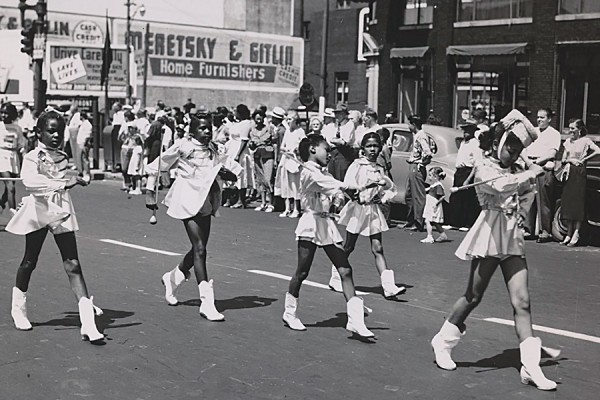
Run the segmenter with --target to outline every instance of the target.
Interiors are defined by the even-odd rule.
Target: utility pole
[[[126,104],[131,105],[132,101],[131,73],[131,47],[130,49],[131,41],[130,37],[131,35],[131,7],[132,3],[131,0],[127,0],[125,4],[127,8],[126,33],[126,40],[125,40],[127,48],[126,75],[127,84],[126,99]]]
[[[47,9],[47,4],[45,0],[38,0],[35,5],[28,5],[26,0],[20,0],[19,7],[21,15],[21,23],[22,29],[21,34],[24,38],[20,41],[23,45],[21,51],[32,57],[34,77],[34,110],[37,116],[44,110],[46,103],[46,82],[42,80],[42,70],[47,32],[47,25],[46,21]],[[37,17],[30,26],[25,26],[25,12],[28,10],[35,10]]]
[[[323,21],[323,26],[321,48],[321,63],[320,67],[321,83],[322,94],[326,102],[327,96],[327,44],[328,40],[329,8],[329,0],[325,0],[325,7]]]

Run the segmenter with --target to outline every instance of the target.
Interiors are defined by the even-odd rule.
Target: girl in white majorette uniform
[[[458,299],[446,321],[431,342],[435,356],[435,361],[440,368],[451,371],[457,367],[451,357],[451,351],[466,332],[465,320],[480,302],[491,277],[497,268],[501,268],[509,294],[514,316],[516,332],[520,343],[520,355],[522,366],[520,372],[521,380],[525,385],[530,383],[542,390],[555,390],[557,385],[545,377],[539,365],[542,350],[554,357],[558,356],[559,350],[542,348],[540,339],[533,336],[528,287],[528,268],[526,260],[522,223],[528,212],[534,197],[534,178],[544,172],[541,167],[526,161],[525,169],[518,170],[516,162],[522,150],[538,137],[531,123],[518,110],[512,110],[495,128],[482,134],[479,139],[486,155],[474,164],[474,177],[478,198],[482,211],[456,251],[458,258],[472,261],[466,294]]]
[[[361,145],[363,156],[355,160],[348,169],[343,183],[357,187],[375,186],[359,192],[354,200],[347,203],[340,213],[339,224],[346,226],[346,240],[344,244],[345,251],[348,256],[352,253],[359,235],[370,238],[372,251],[385,298],[392,298],[406,291],[404,286],[399,287],[395,285],[394,271],[389,268],[383,252],[382,233],[389,229],[384,215],[381,208],[381,204],[386,202],[396,194],[393,182],[386,175],[384,169],[376,164],[383,145],[382,140],[378,133],[373,132],[365,134],[361,141]],[[332,265],[332,274],[329,285],[332,290],[342,292],[341,280],[336,268]]]
[[[300,157],[304,163],[300,173],[301,200],[303,212],[295,232],[298,245],[298,264],[296,272],[290,281],[288,291],[285,296],[285,310],[283,316],[283,322],[292,330],[306,330],[306,328],[297,316],[298,299],[302,282],[308,277],[316,249],[322,247],[332,262],[338,269],[341,277],[344,294],[346,298],[348,320],[346,329],[363,337],[374,337],[373,333],[366,328],[364,320],[363,300],[356,296],[352,275],[352,270],[345,252],[341,244],[343,239],[338,230],[332,217],[341,206],[344,197],[343,190],[356,192],[356,188],[337,180],[326,171],[330,150],[326,140],[321,135],[312,135],[300,141],[299,150]]]
[[[178,301],[175,295],[177,288],[191,276],[189,271],[193,267],[197,279],[201,303],[199,311],[200,315],[211,321],[222,321],[225,317],[215,307],[214,300],[213,281],[208,279],[206,264],[206,248],[210,233],[211,218],[216,215],[221,202],[222,181],[236,181],[236,175],[242,172],[241,166],[213,143],[211,121],[209,116],[191,117],[189,132],[182,140],[165,151],[161,156],[146,167],[148,175],[146,207],[152,209],[157,208],[155,193],[160,163],[160,171],[167,172],[176,162],[177,166],[177,176],[163,202],[168,207],[167,215],[182,221],[192,246],[190,250],[176,267],[162,276],[162,282],[165,288],[165,299],[169,305],[177,305]]]
[[[80,319],[82,326],[80,332],[83,339],[95,342],[102,340],[105,336],[96,329],[95,314],[100,315],[103,311],[93,305],[93,299],[89,295],[80,265],[75,234],[78,229],[78,225],[71,199],[68,191],[77,185],[86,186],[88,182],[83,178],[75,176],[69,179],[65,179],[68,163],[68,156],[60,150],[64,137],[65,122],[63,116],[54,110],[42,112],[38,119],[35,128],[38,139],[37,147],[25,155],[21,173],[24,185],[31,194],[23,199],[20,207],[6,227],[6,231],[20,235],[26,235],[25,255],[17,271],[16,282],[13,292],[11,313],[16,329],[27,330],[33,329],[27,317],[26,296],[31,276],[36,267],[40,251],[49,230],[52,234],[62,256],[63,264],[73,291],[78,301]]]

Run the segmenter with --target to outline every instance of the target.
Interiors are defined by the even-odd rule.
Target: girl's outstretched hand
[[[66,189],[70,189],[77,185],[86,186],[88,185],[88,181],[82,177],[76,176],[72,176],[66,184],[65,187]]]
[[[158,208],[156,201],[155,192],[151,190],[147,189],[146,188],[146,193],[145,204],[146,208],[150,209],[151,210],[157,210]]]

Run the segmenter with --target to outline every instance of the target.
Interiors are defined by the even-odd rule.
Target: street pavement
[[[380,399],[597,399],[600,388],[600,276],[597,272],[600,250],[594,247],[565,248],[556,243],[542,244],[527,242],[533,320],[545,345],[563,350],[559,360],[542,359],[544,374],[559,383],[557,392],[548,393],[520,384],[518,342],[513,327],[502,322],[512,321],[512,312],[500,271],[496,273],[481,304],[467,321],[467,333],[452,354],[459,368],[455,371],[444,371],[435,367],[429,342],[441,325],[452,304],[465,290],[468,265],[452,255],[465,233],[449,231],[451,242],[429,245],[418,243],[425,235],[394,229],[384,235],[385,253],[398,281],[409,288],[396,302],[383,299],[368,240],[361,237],[351,258],[355,281],[372,313],[366,319],[367,325],[377,336],[377,340],[359,340],[344,329],[346,321],[344,296],[326,289],[331,266],[322,250],[317,253],[309,279],[318,285],[303,285],[298,313],[308,330],[302,333],[289,330],[281,321],[284,294],[296,264],[296,245],[293,232],[297,221],[251,210],[221,209],[221,217],[214,219],[208,250],[209,276],[214,279],[217,308],[226,316],[226,322],[209,322],[198,315],[199,297],[195,280],[184,283],[178,293],[180,305],[171,308],[165,303],[159,277],[175,266],[190,246],[181,222],[166,216],[164,206],[158,212],[158,225],[150,226],[142,195],[128,198],[117,181],[95,181],[88,187],[71,190],[81,230],[77,233],[79,252],[86,281],[96,304],[104,309],[104,315],[97,318],[98,327],[108,336],[105,345],[97,346],[80,341],[77,305],[61,265],[57,247],[48,235],[28,292],[28,314],[35,328],[27,333],[15,330],[9,312],[14,276],[24,248],[24,238],[3,231],[9,213],[0,214],[0,305],[6,311],[0,314],[0,399]],[[125,247],[123,243],[146,248]]]

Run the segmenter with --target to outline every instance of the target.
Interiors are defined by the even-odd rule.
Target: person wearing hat
[[[328,107],[329,108],[325,108],[323,116],[323,126],[320,134],[324,137],[334,137],[336,132],[336,124],[335,115],[332,108]]]
[[[331,154],[331,158],[328,165],[328,171],[338,180],[343,181],[348,168],[356,157],[354,152],[355,130],[355,124],[347,117],[349,116],[347,105],[343,103],[338,103],[333,111],[336,119],[336,127],[335,131],[327,131],[325,137],[332,149]]]
[[[502,120],[494,130],[483,132],[479,138],[485,156],[475,161],[475,181],[482,210],[477,220],[467,234],[455,253],[461,259],[472,260],[466,293],[457,300],[449,316],[431,342],[437,366],[448,371],[457,368],[451,356],[452,350],[466,333],[465,321],[469,315],[479,304],[494,272],[500,266],[510,298],[519,345],[521,365],[520,379],[523,384],[532,384],[541,390],[556,390],[557,383],[546,378],[540,366],[542,350],[555,358],[561,351],[542,347],[540,338],[534,336],[528,290],[528,270],[524,247],[524,235],[520,224],[526,216],[534,196],[535,186],[532,181],[544,172],[542,167],[525,160],[525,170],[516,171],[514,167],[522,152],[537,136],[532,124],[517,110],[513,110]]]
[[[286,131],[286,127],[283,123],[286,117],[286,111],[281,107],[274,107],[271,113],[271,118],[270,123],[275,131],[277,137],[277,141],[275,144],[275,166],[279,163],[281,155],[279,151],[284,136]]]
[[[413,134],[413,147],[411,155],[407,161],[411,165],[409,172],[408,183],[406,193],[406,200],[408,208],[407,223],[402,227],[412,230],[424,231],[424,222],[423,213],[426,197],[425,189],[426,167],[431,161],[433,155],[427,135],[422,129],[422,121],[420,117],[416,115],[411,115],[408,120],[409,122],[409,128]]]
[[[483,156],[479,141],[475,136],[475,132],[478,130],[477,121],[472,118],[468,118],[460,126],[463,132],[463,140],[459,148],[456,158],[453,187],[460,187],[466,184],[470,183],[472,177],[474,162]],[[480,208],[474,187],[464,190],[453,192],[450,197],[450,208],[451,212],[449,220],[451,225],[465,231],[472,226],[480,212]]]

